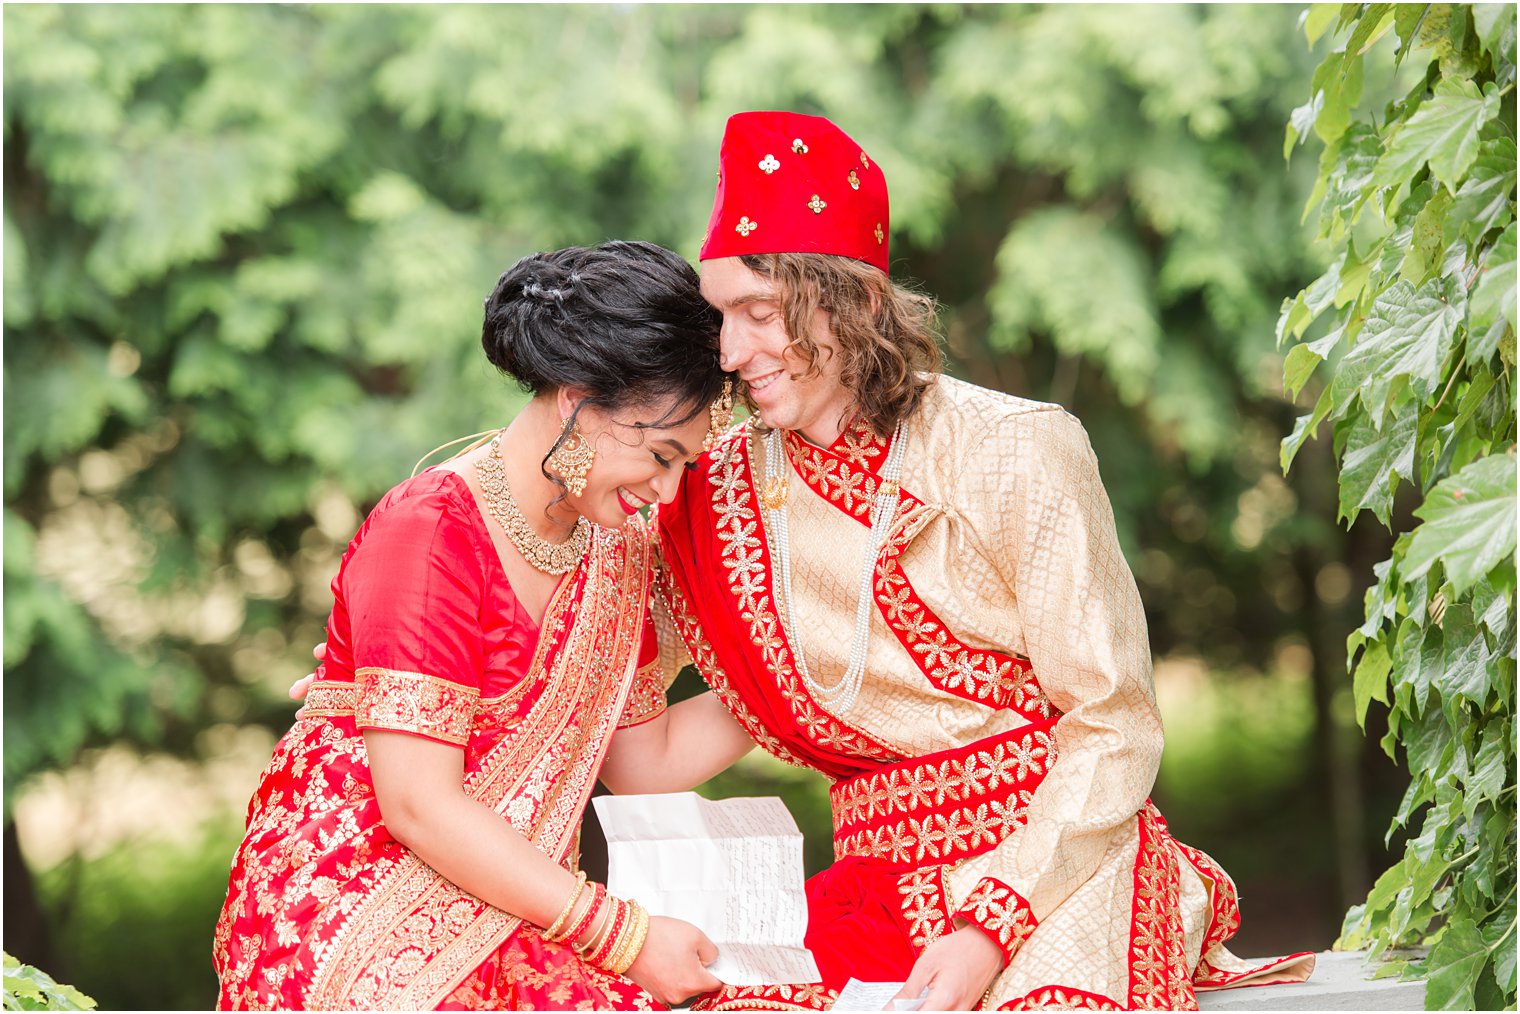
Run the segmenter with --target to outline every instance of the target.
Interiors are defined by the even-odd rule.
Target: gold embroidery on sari
[[[498,811],[552,859],[567,863],[576,827],[617,719],[627,704],[642,636],[649,566],[647,534],[636,518],[620,533],[596,530],[585,561],[557,588],[528,678],[545,684],[527,712],[465,776],[465,793]],[[339,897],[328,918],[335,928],[313,952],[316,965],[307,1004],[319,1008],[431,1009],[464,981],[521,923],[520,919],[477,899],[441,876],[410,852],[398,847],[394,859],[365,857],[378,872],[367,892]]]
[[[826,988],[820,984],[784,984],[760,986],[726,986],[692,1005],[692,1011],[742,1011],[753,1010],[776,1011],[828,1011],[837,998],[837,991]]]
[[[356,727],[416,733],[462,746],[466,743],[479,696],[478,691],[432,675],[375,667],[365,667],[355,670],[355,678],[359,691],[354,710]]]
[[[666,690],[663,678],[663,672],[658,659],[637,670],[631,691],[628,705],[618,723],[619,728],[631,727],[653,719],[666,710],[667,706]]]

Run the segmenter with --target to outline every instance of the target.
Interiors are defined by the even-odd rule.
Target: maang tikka
[[[576,422],[572,421],[570,432],[549,456],[547,463],[563,480],[567,489],[572,494],[578,496],[583,495],[587,482],[587,476],[595,458],[595,449],[581,432]]]

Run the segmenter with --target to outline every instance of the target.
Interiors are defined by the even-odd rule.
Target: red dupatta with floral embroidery
[[[844,778],[900,757],[890,746],[834,717],[813,699],[795,665],[793,647],[781,621],[774,584],[776,576],[762,518],[762,507],[750,452],[748,424],[700,461],[672,503],[659,509],[660,536],[665,568],[660,580],[673,619],[696,664],[728,708],[762,747],[786,762],[816,769],[833,778]],[[860,427],[848,428],[828,451],[807,446],[819,459],[844,472],[851,505],[868,503],[881,479],[870,462],[881,462],[887,444]],[[883,556],[892,554],[891,538]]]
[[[584,562],[558,589],[547,610],[543,632],[524,685],[542,682],[543,688],[523,714],[506,715],[513,702],[496,702],[506,728],[499,742],[465,775],[465,794],[498,811],[545,854],[563,863],[572,851],[579,821],[634,678],[644,631],[650,566],[648,536],[635,518],[622,533],[596,532]],[[306,1001],[313,1008],[433,1009],[520,927],[521,919],[467,894],[406,849],[363,895],[344,897],[340,921],[310,955],[314,967]],[[314,690],[308,709],[323,704]]]

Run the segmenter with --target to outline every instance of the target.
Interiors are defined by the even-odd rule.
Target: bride
[[[249,805],[246,836],[236,854],[213,948],[222,1008],[431,1009],[628,1009],[670,1004],[720,984],[704,967],[717,952],[699,928],[656,916],[577,873],[576,829],[598,771],[619,728],[694,725],[712,729],[700,759],[641,752],[651,763],[681,766],[681,781],[696,785],[753,745],[735,723],[718,721],[709,694],[667,711],[647,605],[652,543],[637,512],[648,503],[670,501],[683,471],[727,418],[726,383],[717,363],[717,318],[700,296],[695,272],[678,256],[651,244],[616,242],[529,256],[503,275],[486,302],[483,343],[488,359],[534,395],[528,406],[489,442],[404,482],[385,495],[354,536],[334,581],[327,654],[294,725],[279,743]]]

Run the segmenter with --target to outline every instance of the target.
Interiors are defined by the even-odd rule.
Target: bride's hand
[[[625,974],[645,988],[658,1001],[672,1007],[691,996],[720,988],[723,984],[704,967],[717,958],[717,948],[698,927],[679,919],[651,915],[647,937],[639,955]]]
[[[305,698],[315,677],[315,673],[311,673],[294,682],[288,690],[288,694],[291,699],[299,701]],[[315,646],[312,653],[314,658],[320,663],[325,660],[327,642],[324,641]]]

